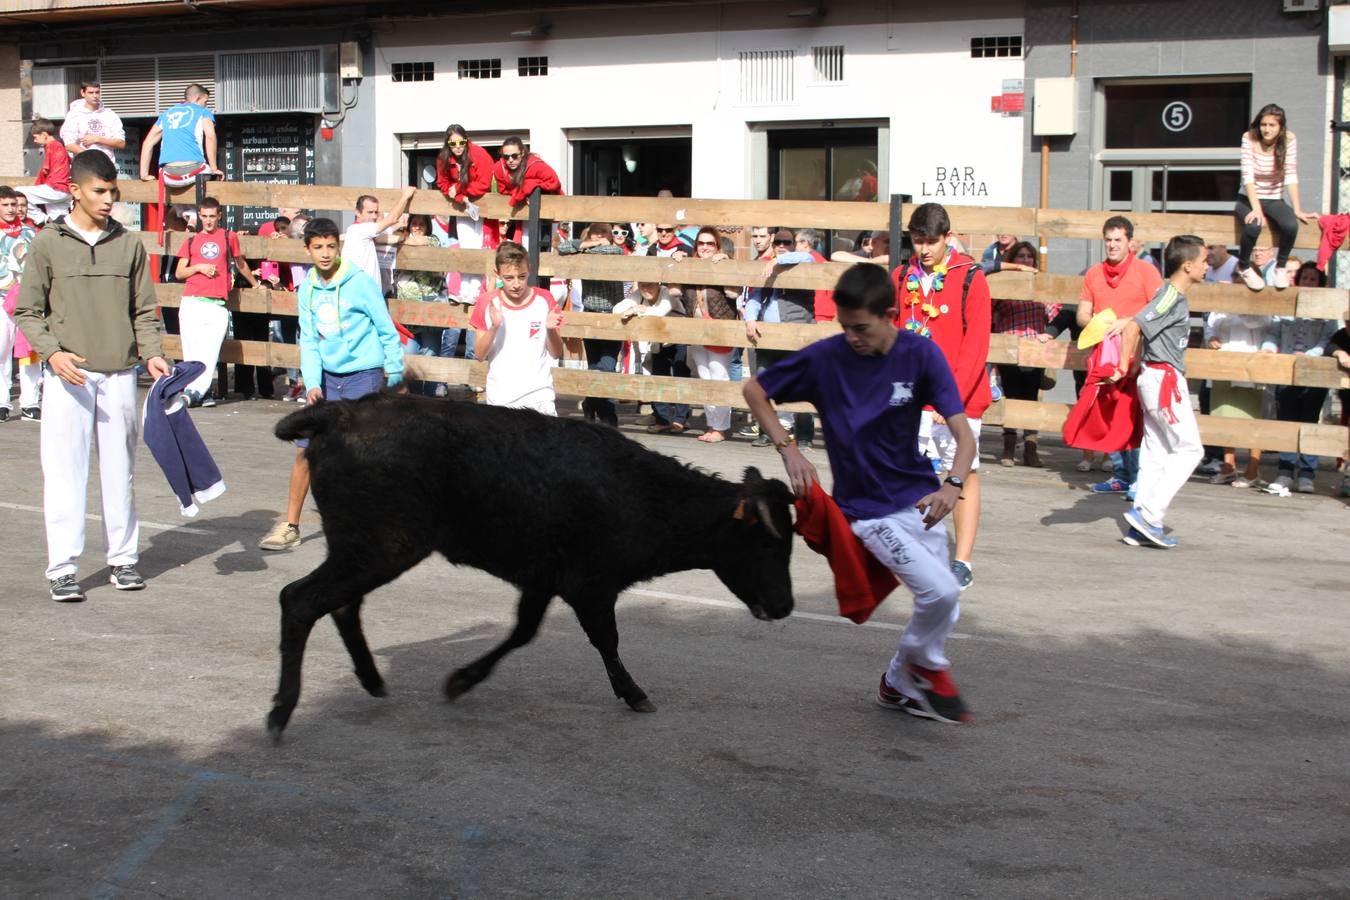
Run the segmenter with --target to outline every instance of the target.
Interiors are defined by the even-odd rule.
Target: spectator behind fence
[[[651,359],[651,375],[690,378],[693,374],[688,364],[689,347],[683,344],[663,343],[653,353]],[[686,428],[691,406],[686,403],[653,402],[653,423],[647,428],[650,433],[668,432],[675,434],[682,433]],[[662,298],[670,304],[668,315],[674,317],[689,317],[683,286],[671,284],[660,288]],[[654,285],[647,283],[639,283],[638,290],[645,304]]]
[[[1060,312],[1061,304],[1032,301],[1005,301],[994,304],[992,315],[992,331],[1047,343],[1055,336],[1053,323]],[[1004,396],[1010,399],[1034,401],[1038,399],[1045,370],[1041,367],[999,363],[998,368]],[[1031,243],[1024,241],[1014,244],[1006,253],[1005,265],[1035,271],[1036,249]],[[1031,429],[1023,431],[1023,464],[1028,467],[1040,467],[1042,463],[1038,455],[1038,431]],[[1017,429],[1004,427],[1000,465],[1013,466],[1017,441]]]
[[[88,149],[97,149],[116,162],[113,151],[126,148],[125,132],[121,119],[116,113],[101,102],[101,84],[96,81],[82,81],[79,99],[72,101],[60,130],[61,141],[72,156]]]
[[[1327,353],[1337,329],[1335,321],[1282,316],[1273,317],[1266,330],[1262,350],[1289,355],[1319,357]],[[1276,417],[1280,421],[1310,423],[1318,423],[1328,392],[1328,388],[1297,385],[1282,385],[1275,388]],[[1285,450],[1279,453],[1278,476],[1266,489],[1271,493],[1284,496],[1295,490],[1301,493],[1314,493],[1318,456]],[[1296,283],[1299,288],[1319,288],[1326,286],[1326,276],[1311,264],[1300,267]],[[1343,416],[1346,397],[1342,396]]]
[[[371,277],[381,288],[382,295],[389,292],[392,273],[387,278],[382,268],[375,242],[377,237],[384,234],[399,223],[416,193],[415,187],[405,187],[396,206],[382,217],[380,202],[374,195],[362,194],[356,200],[355,207],[356,215],[352,225],[348,227],[343,238],[342,259],[350,266],[356,267]]]
[[[1134,224],[1124,216],[1115,215],[1107,218],[1102,229],[1105,260],[1086,270],[1076,312],[1077,328],[1084,328],[1094,316],[1109,310],[1120,320],[1131,318],[1148,304],[1164,282],[1154,266],[1142,264],[1128,249],[1134,234]],[[1113,477],[1090,487],[1094,493],[1129,495],[1138,477],[1139,450],[1120,450],[1110,454]],[[1083,458],[1078,465],[1079,471],[1088,471],[1093,451],[1083,451]],[[1078,371],[1075,375],[1075,382],[1080,391],[1085,373]]]
[[[685,306],[692,317],[710,320],[727,321],[740,319],[736,304],[740,291],[734,287],[685,285],[683,295]],[[732,347],[719,345],[691,345],[688,352],[699,378],[714,381],[730,381]],[[703,404],[707,430],[697,438],[702,442],[713,443],[725,440],[731,425],[731,407],[718,404]],[[694,241],[696,258],[705,261],[716,262],[727,258],[720,248],[721,241],[716,229],[705,225],[697,231]]]
[[[1205,317],[1203,332],[1204,345],[1211,350],[1245,353],[1260,352],[1264,341],[1268,317],[1213,311]],[[1217,417],[1253,420],[1261,417],[1264,388],[1251,382],[1213,380],[1210,395],[1210,414]],[[1214,484],[1231,484],[1235,487],[1265,487],[1254,483],[1259,480],[1261,451],[1255,448],[1249,450],[1248,462],[1244,474],[1238,475],[1236,449],[1232,447],[1222,447],[1222,468],[1209,479]]]
[[[220,349],[230,323],[226,302],[233,283],[231,272],[232,264],[250,287],[260,287],[242,254],[237,233],[220,227],[221,205],[215,197],[207,197],[198,208],[201,230],[184,241],[178,252],[177,277],[185,282],[179,313],[183,358],[202,361],[206,369],[184,391],[194,406],[215,406],[210,388]],[[222,378],[218,391],[224,395],[227,386]]]
[[[546,415],[556,415],[552,370],[562,353],[561,329],[564,318],[550,292],[533,287],[527,252],[520,244],[506,241],[495,253],[495,266],[502,288],[481,297],[473,312],[470,323],[476,330],[475,346],[488,367],[485,402],[494,405],[535,410]]]
[[[561,182],[555,170],[538,155],[526,150],[521,138],[512,135],[502,142],[498,159],[493,169],[494,179],[498,192],[506,196],[509,202],[516,207],[526,203],[537,188],[542,194],[559,195],[563,193]],[[515,222],[515,236],[522,236],[522,223]],[[547,246],[549,235],[546,233],[544,237]],[[528,241],[522,244],[529,250]]]
[[[313,404],[323,400],[352,400],[402,383],[404,368],[403,347],[377,280],[340,256],[338,224],[327,218],[318,218],[306,225],[305,248],[314,266],[296,289],[301,366],[307,387],[306,404]],[[289,479],[286,517],[259,541],[259,549],[274,551],[287,550],[300,542],[299,522],[310,481],[305,440],[298,441]]]
[[[16,307],[25,260],[37,231],[19,218],[18,207],[19,193],[7,185],[0,185],[0,306],[4,307],[0,320],[0,423],[8,420],[12,410],[11,396],[12,372],[16,369],[20,388],[20,415],[24,421],[38,421],[40,417],[41,362],[12,318]]]
[[[393,297],[399,301],[448,303],[446,278],[444,274],[420,269],[399,269],[394,270],[392,277]],[[413,325],[407,327],[411,335],[404,347],[408,355],[439,357],[442,353],[445,326]],[[441,247],[440,240],[433,232],[430,217],[418,214],[409,216],[405,227],[400,231],[398,244],[402,247]],[[413,383],[409,380],[409,392],[432,396],[445,396],[448,392],[445,383],[420,382]]]
[[[1350,374],[1350,309],[1346,309],[1343,318],[1343,327],[1336,331],[1324,346],[1324,353],[1332,357],[1340,368],[1340,374],[1344,377]],[[1339,424],[1342,428],[1350,424],[1350,389],[1338,388],[1338,397],[1341,407]],[[1344,465],[1340,490],[1340,497],[1350,497],[1350,446],[1347,447],[1342,458]]]
[[[1311,224],[1317,221],[1316,214],[1304,212],[1301,206],[1297,167],[1297,139],[1287,128],[1285,113],[1279,105],[1269,104],[1261,108],[1241,140],[1241,169],[1242,187],[1235,206],[1235,216],[1241,232],[1238,271],[1245,284],[1252,290],[1260,290],[1269,283],[1277,289],[1287,289],[1289,281],[1285,266],[1294,245],[1300,221]],[[1252,250],[1267,223],[1279,236],[1275,268],[1268,281],[1253,265]],[[1286,203],[1283,198],[1286,190],[1291,203]]]
[[[616,245],[613,236],[614,226],[606,222],[592,222],[578,241],[563,241],[559,243],[559,254],[582,253],[612,255],[623,255],[623,248]],[[581,307],[587,313],[611,313],[624,298],[624,287],[621,281],[588,278],[581,281]],[[585,338],[584,343],[589,370],[612,373],[616,371],[623,342],[609,339]],[[586,397],[581,406],[586,420],[618,427],[616,402],[606,397]]]
[[[27,197],[30,208],[28,214],[38,225],[65,214],[71,209],[72,196],[70,186],[71,156],[59,138],[57,128],[50,119],[39,118],[34,120],[29,132],[31,140],[43,149],[43,160],[33,185],[18,186],[18,191]]]
[[[1225,284],[1234,283],[1238,262],[1237,257],[1230,253],[1228,246],[1221,244],[1210,244],[1207,249],[1208,253],[1209,270],[1206,275],[1206,282]]]
[[[234,366],[235,390],[246,400],[259,399],[274,400],[274,370],[269,366],[237,364]],[[264,342],[269,339],[272,319],[268,313],[238,311],[233,314],[233,335],[236,340]],[[274,290],[292,290],[287,270],[284,279],[281,264],[262,258],[253,273],[258,283]],[[289,217],[280,215],[259,227],[258,237],[270,241],[287,236],[290,223]]]
[[[755,374],[790,357],[791,351],[761,349],[756,345],[761,335],[760,322],[806,325],[816,323],[815,305],[818,298],[817,293],[808,289],[787,289],[769,286],[779,266],[816,263],[824,258],[806,248],[812,235],[803,230],[795,234],[783,228],[774,234],[772,244],[775,256],[765,264],[766,287],[749,289],[744,312],[746,337],[755,347]],[[808,412],[794,413],[779,411],[780,423],[799,448],[806,450],[814,447],[814,415]],[[771,446],[770,436],[761,429],[753,444],[758,447]]]
[[[491,190],[494,162],[487,150],[472,142],[463,126],[454,123],[446,129],[444,145],[437,157],[437,187],[456,208],[455,230],[458,248],[465,250],[478,250],[484,248],[484,224],[478,212],[477,202]],[[481,275],[476,272],[463,272],[461,276],[460,297],[466,303],[473,304],[483,288]]]

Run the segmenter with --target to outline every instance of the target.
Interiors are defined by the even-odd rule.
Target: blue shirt
[[[202,145],[206,122],[214,123],[214,114],[206,107],[194,103],[182,102],[171,107],[162,113],[156,121],[163,133],[159,156],[160,164],[187,162],[206,163]]]
[[[758,381],[772,400],[784,402],[807,401],[817,408],[827,433],[827,451],[834,480],[833,498],[849,519],[877,519],[908,508],[940,486],[930,461],[919,452],[918,434],[922,409],[929,405],[945,418],[965,413],[950,369],[939,347],[931,340],[901,329],[891,350],[883,356],[862,357],[850,348],[843,334],[816,342],[757,375]]]

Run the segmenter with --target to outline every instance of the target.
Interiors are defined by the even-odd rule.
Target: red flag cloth
[[[1142,440],[1143,420],[1134,374],[1127,376],[1114,384],[1107,380],[1116,371],[1117,365],[1114,358],[1103,362],[1103,353],[1113,357],[1110,342],[1104,341],[1096,346],[1088,357],[1086,382],[1061,431],[1066,445],[1080,449],[1104,452],[1115,452],[1139,447]]]
[[[1350,231],[1350,215],[1343,214],[1323,215],[1318,218],[1318,225],[1321,230],[1321,237],[1318,250],[1317,268],[1325,272],[1332,255],[1338,250]]]
[[[885,598],[899,583],[897,577],[869,552],[853,532],[847,519],[832,498],[826,494],[818,483],[813,484],[810,494],[794,501],[797,515],[795,528],[812,550],[827,557],[833,575],[840,615],[858,623],[865,622]]]
[[[394,326],[399,335],[401,343],[405,345],[414,337],[413,333],[402,324],[397,319],[393,319]]]

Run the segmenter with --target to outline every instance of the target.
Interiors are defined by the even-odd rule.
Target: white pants
[[[1184,377],[1177,377],[1177,388],[1181,397],[1172,399],[1171,410],[1177,421],[1173,424],[1160,408],[1161,383],[1164,376],[1163,370],[1145,366],[1139,375],[1136,382],[1143,413],[1143,435],[1140,451],[1135,505],[1149,524],[1158,527],[1162,526],[1169,504],[1193,473],[1204,453],[1196,421],[1192,410],[1187,382]]]
[[[700,379],[707,380],[730,381],[729,373],[731,352],[715,352],[702,345],[689,345],[688,354]],[[731,425],[731,406],[704,405],[704,414],[709,429],[719,431],[728,431]]]
[[[910,681],[901,671],[906,662],[941,671],[950,667],[944,648],[947,638],[958,619],[960,588],[950,568],[946,529],[940,523],[925,531],[922,514],[916,509],[904,509],[883,518],[853,521],[852,530],[869,552],[893,572],[914,595],[913,613],[901,636],[899,646],[890,664],[887,681],[895,689],[905,692]]]
[[[138,557],[138,528],[133,491],[134,461],[138,436],[135,372],[131,369],[114,373],[85,372],[86,384],[74,387],[47,370],[44,378],[40,440],[40,453],[44,484],[44,511],[49,564],[45,573],[50,580],[74,572],[85,545],[86,505],[91,439],[97,439],[102,503],[102,518],[107,564],[111,566],[136,564]]]
[[[229,312],[224,306],[207,300],[184,295],[180,304],[179,323],[183,359],[203,362],[205,368],[202,374],[187,386],[186,390],[194,393],[199,397],[208,395],[215,372],[221,346],[229,326]],[[226,385],[221,385],[222,394]]]
[[[956,447],[956,440],[950,428],[945,424],[933,424],[933,411],[925,410],[921,415],[919,438],[919,451],[932,460],[938,460],[941,464],[940,471],[950,471],[954,462]],[[968,418],[967,421],[975,438],[976,450],[971,469],[972,473],[980,467],[979,445],[982,423],[981,418]]]
[[[49,218],[69,213],[71,209],[71,193],[57,190],[47,185],[25,185],[14,188],[27,196],[29,203],[29,216],[35,223],[42,224]]]
[[[475,220],[465,215],[455,217],[456,234],[460,250],[478,250],[483,248],[483,219]],[[461,272],[460,298],[467,304],[474,304],[482,289],[482,273]]]
[[[40,406],[39,389],[42,376],[40,363],[20,363],[12,357],[17,327],[9,314],[0,313],[0,408],[12,410],[11,395],[13,371],[17,367],[20,390],[19,404],[21,408]]]

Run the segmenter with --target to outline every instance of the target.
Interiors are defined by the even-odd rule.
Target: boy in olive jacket
[[[85,599],[76,577],[77,560],[84,550],[86,497],[91,437],[98,442],[106,551],[112,585],[119,590],[138,590],[146,586],[135,567],[138,560],[138,528],[133,489],[134,460],[138,436],[135,365],[141,361],[155,378],[170,374],[170,367],[161,354],[161,337],[148,259],[139,237],[109,218],[116,193],[116,169],[108,156],[94,149],[77,155],[71,167],[72,211],[65,219],[42,230],[31,243],[14,319],[44,363],[40,453],[44,479],[44,511],[49,564],[46,571],[52,600],[74,603]]]

